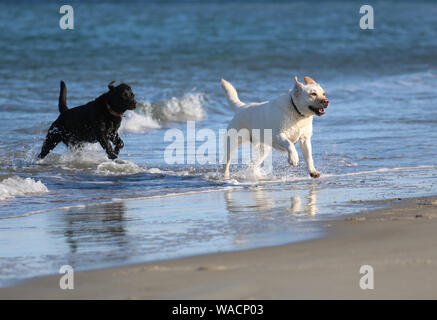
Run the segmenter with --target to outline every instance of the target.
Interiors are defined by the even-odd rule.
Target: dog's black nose
[[[327,108],[328,107],[329,101],[328,99],[324,99],[321,101],[323,105],[324,104]]]

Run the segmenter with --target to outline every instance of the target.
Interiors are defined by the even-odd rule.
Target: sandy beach
[[[395,199],[373,202],[386,208],[347,216],[335,221],[323,222],[329,234],[323,238],[287,245],[197,256],[187,258],[75,273],[75,290],[59,290],[59,275],[36,278],[14,287],[0,288],[0,299],[433,299],[437,298],[437,235],[437,197]],[[374,289],[362,290],[359,285],[361,275],[359,271],[362,265],[371,265],[374,271]]]

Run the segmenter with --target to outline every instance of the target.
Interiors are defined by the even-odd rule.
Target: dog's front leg
[[[121,150],[124,146],[124,143],[118,134],[117,132],[112,138],[111,140],[115,146],[115,147],[114,151],[117,156]]]
[[[312,149],[311,140],[310,138],[300,139],[300,144],[302,152],[303,155],[307,164],[309,172],[311,177],[315,178],[319,178],[320,177],[320,173],[315,169],[312,156]]]
[[[297,166],[299,161],[299,157],[296,149],[294,145],[285,135],[281,134],[278,136],[279,144],[280,144],[285,148],[288,153],[288,162],[295,167]]]
[[[106,136],[102,136],[99,138],[99,142],[104,150],[105,150],[107,154],[109,159],[113,160],[117,158],[117,154],[114,151],[107,137]]]

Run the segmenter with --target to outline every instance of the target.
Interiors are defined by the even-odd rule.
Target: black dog
[[[52,124],[49,129],[47,136],[41,151],[38,157],[42,159],[61,141],[69,147],[80,147],[84,142],[88,142],[92,143],[99,142],[107,154],[110,159],[116,159],[124,144],[118,134],[122,116],[125,111],[135,109],[136,103],[133,92],[129,86],[123,83],[115,87],[112,82],[108,85],[109,91],[105,93],[96,99],[84,105],[68,109],[66,102],[66,95],[67,95],[65,83],[62,80],[60,85],[59,108],[60,115]],[[114,144],[114,149],[110,142],[110,141]]]

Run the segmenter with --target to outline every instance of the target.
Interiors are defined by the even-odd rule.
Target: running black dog
[[[60,85],[59,108],[60,116],[51,124],[47,136],[41,151],[38,157],[42,159],[61,141],[69,147],[80,147],[84,142],[88,142],[92,143],[99,142],[107,154],[109,159],[116,159],[124,144],[118,134],[118,130],[120,126],[123,113],[127,110],[132,110],[136,108],[136,103],[134,94],[129,86],[123,83],[117,86],[112,85],[115,81],[108,84],[109,91],[105,93],[96,99],[84,105],[68,109],[66,102],[67,90],[64,82],[62,80]],[[114,148],[111,144],[110,140],[114,144]]]

